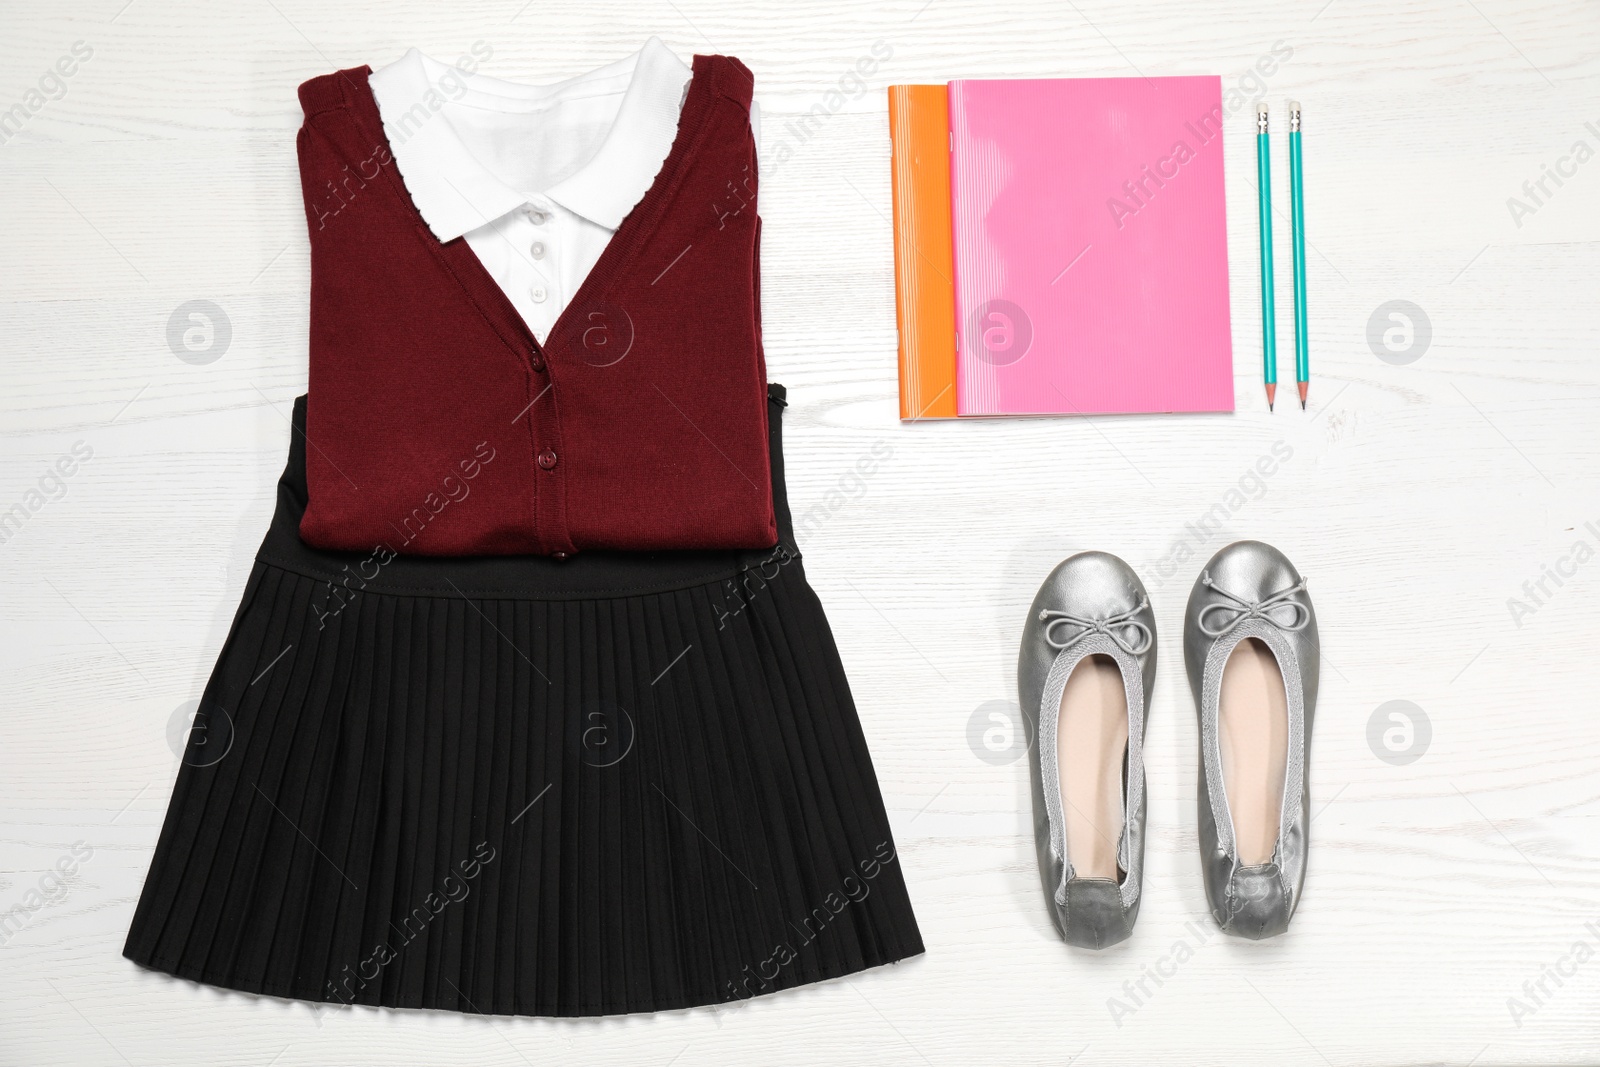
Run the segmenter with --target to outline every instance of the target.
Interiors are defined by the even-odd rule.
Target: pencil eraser
[[[1300,102],[1296,100],[1288,101],[1288,110],[1293,111],[1301,111],[1301,106]]]
[[[1258,115],[1267,114],[1268,112],[1268,105],[1265,100],[1258,102],[1256,110]]]

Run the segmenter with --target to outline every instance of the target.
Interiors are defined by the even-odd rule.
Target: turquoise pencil
[[[1301,131],[1301,104],[1292,100],[1288,105],[1290,116],[1289,151],[1292,210],[1292,241],[1296,344],[1296,379],[1302,410],[1306,407],[1309,382],[1309,345],[1306,300],[1306,281]]]
[[[1268,125],[1268,105],[1263,101],[1257,104],[1257,135],[1258,181],[1263,347],[1263,377],[1270,410],[1274,408],[1277,381],[1275,339],[1275,312],[1274,307],[1270,164]]]

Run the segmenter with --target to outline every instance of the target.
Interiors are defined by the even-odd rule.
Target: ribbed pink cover
[[[959,338],[957,401],[960,415],[1232,411],[1233,398],[1220,78],[1208,77],[953,81],[949,83],[956,308]]]

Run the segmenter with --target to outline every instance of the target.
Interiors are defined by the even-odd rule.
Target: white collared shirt
[[[462,237],[542,343],[621,223],[647,193],[671,150],[692,70],[654,36],[634,55],[565,81],[537,86],[495,79],[434,60],[413,49],[369,78],[402,181],[430,231],[442,242]]]

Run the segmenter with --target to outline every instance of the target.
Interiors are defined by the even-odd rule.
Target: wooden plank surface
[[[898,0],[892,3],[377,2],[98,0],[71,4],[4,4],[0,111],[22,102],[27,119],[1,143],[0,511],[23,499],[74,445],[93,453],[0,549],[4,745],[0,745],[0,912],[24,900],[78,841],[90,854],[0,951],[0,1064],[901,1063],[1533,1064],[1600,1063],[1600,663],[1600,524],[1596,275],[1600,255],[1600,10],[1571,0],[1316,0],[1287,4]],[[913,962],[726,1010],[567,1023],[359,1009],[331,1014],[143,973],[119,955],[176,771],[171,723],[204,686],[270,513],[292,398],[305,388],[308,251],[293,152],[298,82],[341,66],[388,63],[412,43],[446,60],[486,41],[488,74],[534,81],[566,76],[628,53],[654,32],[677,51],[738,54],[754,69],[763,111],[764,320],[771,377],[788,385],[788,478],[811,579],[827,608],[858,700],[929,952]],[[1216,73],[1247,98],[1305,101],[1313,383],[1311,411],[1265,412],[1259,380],[1251,107],[1228,116],[1226,142],[1238,413],[1228,417],[1058,419],[900,425],[897,414],[885,85],[963,76],[1108,76]],[[1014,700],[1015,648],[1032,591],[1057,560],[1086,547],[1116,551],[1145,574],[1164,643],[1148,743],[1149,853],[1144,909],[1134,938],[1097,956],[1066,949],[1051,934],[1035,878],[1025,760],[985,761],[969,744],[969,723]],[[1277,543],[1309,574],[1327,650],[1310,777],[1317,818],[1306,898],[1289,936],[1254,945],[1212,933],[1196,858],[1196,725],[1178,650],[1182,605],[1202,559],[1239,536]],[[215,303],[232,331],[225,354],[204,366],[176,358],[168,318],[193,299]],[[1432,737],[1411,763],[1385,761],[1368,725],[1393,700],[1420,708]],[[1422,309],[1428,344],[1409,364],[1378,358],[1391,301]],[[808,138],[791,126],[880,42],[890,55]],[[28,95],[82,41],[72,75]],[[1275,448],[1289,454],[1267,478],[1249,473]],[[866,478],[851,473],[876,447],[890,453]],[[1287,243],[1280,241],[1278,293],[1289,294]],[[1280,298],[1279,339],[1292,338],[1291,302]]]

